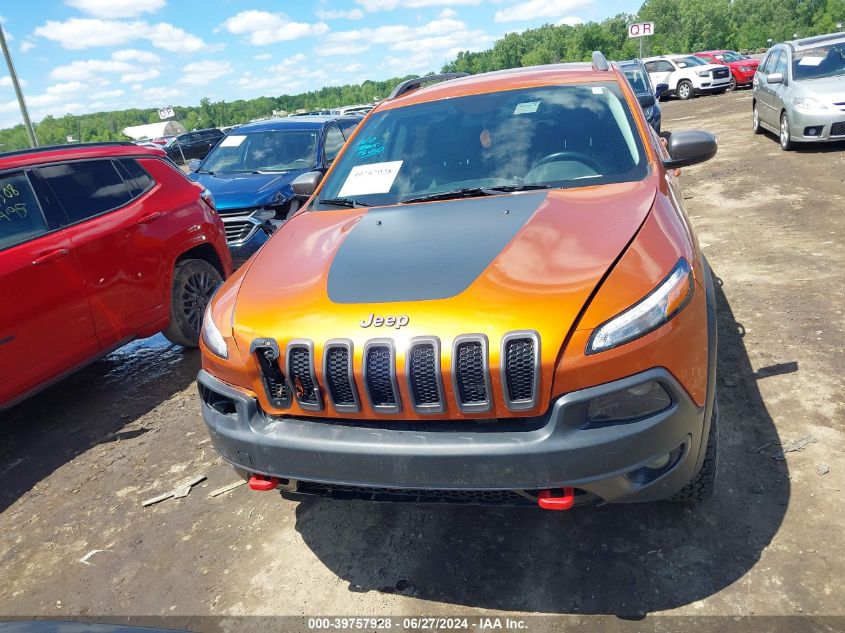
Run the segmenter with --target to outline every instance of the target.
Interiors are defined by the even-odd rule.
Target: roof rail
[[[845,37],[845,32],[839,32],[814,36],[806,38],[802,38],[795,40],[795,44],[801,46],[805,46],[813,44],[820,43],[830,40],[836,40]]]
[[[607,60],[605,56],[602,52],[598,51],[594,51],[592,54],[592,66],[594,70],[603,71],[608,71],[610,67]]]
[[[419,88],[424,83],[445,81],[462,77],[469,76],[469,73],[461,72],[449,73],[429,75],[407,80],[397,85],[387,98],[389,100],[397,98],[412,90]]]
[[[72,143],[57,145],[41,146],[34,148],[29,148],[9,151],[0,153],[0,158],[4,158],[10,156],[21,155],[68,149],[83,149],[91,147],[126,146],[134,146],[134,143],[127,141],[104,141],[100,142],[80,143]]]

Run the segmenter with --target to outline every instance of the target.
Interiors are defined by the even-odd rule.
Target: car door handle
[[[61,258],[69,254],[69,249],[62,248],[42,253],[35,258],[32,262],[33,265],[41,265]]]
[[[151,212],[141,217],[138,221],[139,224],[149,224],[157,219],[161,216],[161,212]]]

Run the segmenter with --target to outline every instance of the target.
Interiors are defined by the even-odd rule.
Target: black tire
[[[737,89],[737,84],[736,79],[732,74],[730,78],[729,90],[733,91]]]
[[[759,115],[759,111],[755,102],[752,108],[752,129],[754,134],[762,134],[764,130],[763,129],[760,123]]]
[[[207,261],[195,259],[189,259],[178,262],[174,270],[170,301],[170,323],[163,335],[173,343],[187,347],[196,347],[198,343],[203,314],[212,295],[222,281],[220,273]]]
[[[796,143],[791,140],[790,135],[791,134],[788,116],[786,112],[782,112],[780,120],[779,143],[782,150],[785,151],[790,151],[796,148]]]
[[[679,491],[672,496],[671,500],[677,502],[691,503],[709,498],[713,494],[717,475],[718,457],[718,437],[719,415],[718,404],[714,398],[713,410],[704,461],[698,474]]]
[[[681,100],[688,100],[693,97],[694,92],[692,83],[687,80],[681,80],[678,84],[676,88],[676,93],[677,97]]]

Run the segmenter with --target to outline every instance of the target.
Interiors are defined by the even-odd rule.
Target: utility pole
[[[32,126],[18,79],[11,57],[6,40],[2,25],[0,25],[0,44],[5,58],[9,73],[17,98],[31,147],[37,147],[38,143]]]

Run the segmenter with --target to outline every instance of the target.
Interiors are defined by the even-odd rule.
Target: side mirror
[[[660,99],[661,95],[669,90],[669,85],[666,83],[658,83],[655,88],[655,98]]]
[[[651,107],[655,105],[656,101],[655,97],[651,95],[639,95],[638,100],[641,106],[644,110]]]
[[[782,84],[784,80],[783,73],[771,73],[767,75],[766,82],[769,84]]]
[[[314,170],[301,175],[294,180],[291,184],[293,190],[296,197],[305,200],[307,199],[315,192],[323,177],[323,172]]]
[[[199,169],[201,162],[200,160],[196,159],[192,159],[187,162],[187,166],[189,170],[193,172],[197,172]]]
[[[664,166],[668,169],[680,168],[704,162],[716,155],[717,151],[717,138],[712,134],[702,130],[687,130],[672,133],[668,140],[667,149],[671,159],[663,161]]]

